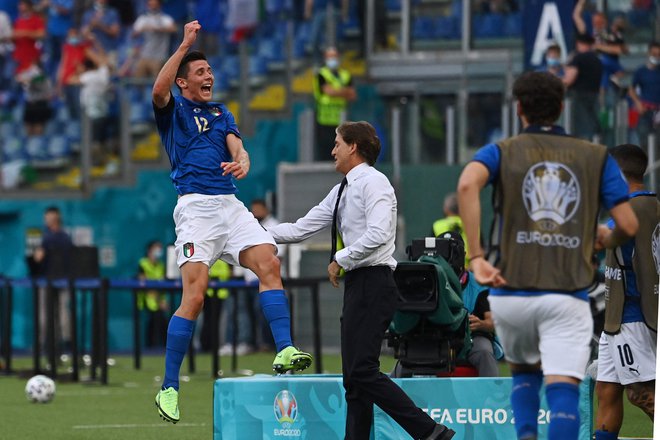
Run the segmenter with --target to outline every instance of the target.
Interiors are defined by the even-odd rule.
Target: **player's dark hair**
[[[658,41],[651,41],[648,46],[648,49],[649,53],[652,49],[656,48],[660,48],[660,42]]]
[[[622,144],[609,149],[609,154],[612,156],[627,179],[636,183],[643,183],[644,175],[648,166],[648,157],[644,150],[638,146],[633,144]]]
[[[368,165],[373,166],[380,152],[381,146],[380,140],[377,135],[374,127],[366,121],[361,121],[355,122],[347,121],[338,126],[336,131],[348,145],[356,144],[358,153],[364,158]]]
[[[207,57],[202,52],[198,51],[189,51],[183,58],[180,63],[176,73],[176,78],[187,78],[189,71],[189,63],[199,60],[207,60]],[[181,88],[177,85],[177,86],[181,92]]]
[[[541,125],[545,126],[552,125],[558,119],[561,113],[564,96],[564,86],[561,80],[557,77],[547,72],[526,72],[519,76],[514,83],[513,88],[513,95],[518,101],[521,107],[521,112],[526,117],[528,124]]]

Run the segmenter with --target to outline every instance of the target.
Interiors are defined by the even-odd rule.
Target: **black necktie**
[[[331,237],[332,243],[331,249],[330,262],[334,261],[334,257],[337,250],[337,245],[338,235],[337,226],[338,208],[342,193],[344,189],[347,184],[347,179],[348,178],[344,177],[340,185],[338,192],[335,206],[333,212],[333,217]]]

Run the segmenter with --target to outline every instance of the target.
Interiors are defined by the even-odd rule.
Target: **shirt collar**
[[[566,136],[567,135],[563,127],[556,125],[544,126],[533,124],[526,127],[523,131],[523,133],[534,133],[547,134],[562,135]]]
[[[354,167],[346,174],[347,182],[349,183],[353,182],[365,171],[370,167],[367,163],[363,162],[358,165]]]

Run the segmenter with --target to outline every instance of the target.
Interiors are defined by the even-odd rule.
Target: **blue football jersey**
[[[221,163],[234,161],[226,145],[227,134],[232,134],[241,137],[233,116],[224,105],[215,102],[199,103],[191,101],[181,96],[172,96],[168,104],[163,108],[153,107],[158,131],[170,161],[171,171],[170,176],[179,195],[193,193],[210,195],[235,194],[237,190],[231,175],[222,176]]]

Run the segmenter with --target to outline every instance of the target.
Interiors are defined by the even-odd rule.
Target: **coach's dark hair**
[[[380,140],[377,135],[374,127],[366,121],[361,121],[355,122],[347,121],[338,126],[336,131],[348,145],[356,144],[358,153],[363,157],[369,166],[374,165],[380,152],[381,146]]]
[[[564,86],[562,82],[558,77],[546,72],[526,72],[517,78],[513,86],[513,95],[518,101],[521,107],[521,112],[526,117],[528,124],[543,125],[545,126],[554,124],[560,116],[564,97]]]
[[[189,71],[189,63],[199,60],[207,60],[207,57],[202,52],[198,51],[189,51],[183,58],[180,63],[176,73],[176,78],[187,78]],[[181,92],[181,88],[177,85],[177,86]]]
[[[613,147],[608,150],[610,155],[614,158],[626,178],[627,179],[636,183],[643,183],[644,175],[648,166],[648,157],[642,148],[634,144],[623,144]]]

